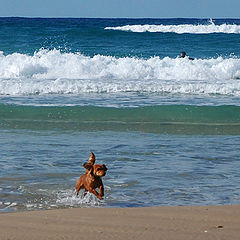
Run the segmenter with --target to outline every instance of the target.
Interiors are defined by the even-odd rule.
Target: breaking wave
[[[96,55],[92,57],[86,56],[80,53],[63,53],[58,50],[47,50],[43,49],[31,55],[16,53],[5,55],[2,51],[0,54],[0,95],[24,95],[47,94],[66,94],[97,93],[141,92],[157,93],[161,93],[165,92],[169,93],[206,94],[228,94],[240,96],[240,59],[236,57],[225,58],[221,57],[208,59],[195,59],[193,62],[187,59],[166,57],[162,59],[158,57],[152,57],[147,59],[132,57],[125,57],[119,58],[111,56]]]
[[[235,34],[239,34],[240,32],[240,25],[232,24],[227,24],[215,25],[212,21],[211,24],[206,25],[200,24],[196,25],[192,24],[170,25],[148,25],[150,24],[142,25],[129,25],[113,27],[107,27],[104,29],[109,30],[118,30],[122,31],[139,32],[152,32],[173,33],[182,34],[186,33],[193,34],[203,34],[220,33]]]

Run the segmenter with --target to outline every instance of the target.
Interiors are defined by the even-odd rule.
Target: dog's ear
[[[107,171],[108,169],[104,163],[103,165],[104,171]]]
[[[93,172],[93,165],[92,165],[88,163],[84,163],[83,166],[90,174]]]
[[[94,165],[95,161],[95,156],[93,152],[91,152],[88,162],[89,165]]]

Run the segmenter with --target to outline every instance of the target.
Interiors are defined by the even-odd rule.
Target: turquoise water
[[[220,106],[204,106],[182,105],[165,105],[125,108],[104,107],[94,106],[25,106],[14,105],[0,105],[0,129],[16,129],[39,130],[57,130],[61,131],[65,130],[76,131],[105,131],[128,132],[133,131],[150,133],[169,134],[204,134],[239,135],[240,131],[240,107],[224,105]]]
[[[240,21],[236,19],[58,19],[0,18],[0,206],[0,212],[75,207],[118,207],[172,205],[197,205],[240,204],[239,172],[240,101]],[[74,188],[76,180],[85,171],[81,164],[88,159],[91,150],[95,153],[98,163],[105,163],[109,170],[103,179],[106,195],[103,202],[90,195],[74,197]],[[178,57],[183,50],[195,60]]]

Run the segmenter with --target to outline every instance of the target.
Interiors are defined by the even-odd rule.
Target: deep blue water
[[[139,206],[240,204],[239,171],[240,163],[239,158],[240,114],[240,19],[88,19],[0,18],[0,212],[67,207],[122,207]],[[109,170],[103,180],[106,191],[105,201],[99,201],[90,194],[77,198],[73,196],[75,181],[85,171],[81,164],[87,160],[91,150],[96,154],[97,162],[106,164]],[[195,59],[180,58],[182,50]]]
[[[105,30],[106,27],[113,27],[131,25],[179,25],[184,24],[204,26],[210,24],[208,19],[78,19],[72,18],[68,19],[20,18],[0,18],[0,28],[1,34],[0,49],[6,54],[11,54],[15,52],[26,54],[32,54],[42,48],[47,49],[59,49],[64,52],[81,53],[88,56],[93,56],[97,54],[121,57],[133,56],[143,58],[148,58],[154,56],[159,56],[162,58],[166,56],[174,58],[182,51],[186,51],[188,54],[197,58],[208,58],[220,56],[229,57],[232,53],[239,58],[240,52],[239,34],[212,33],[210,34],[183,34],[152,32],[132,32]],[[214,23],[216,26],[224,24],[230,25],[234,31],[234,25],[240,25],[240,19],[214,19]]]

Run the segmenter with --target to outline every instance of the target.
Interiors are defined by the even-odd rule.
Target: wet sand
[[[60,239],[82,240],[86,239],[90,240],[99,239],[119,239],[123,240],[130,239],[143,240],[147,239],[152,240],[158,239],[169,240],[190,240],[188,239],[199,240],[217,239],[226,240],[240,240],[240,205],[234,205],[230,206],[203,206],[166,207],[134,208],[85,208],[63,209],[39,211],[31,211],[11,213],[0,213],[0,240],[32,240],[51,239],[55,240]]]

